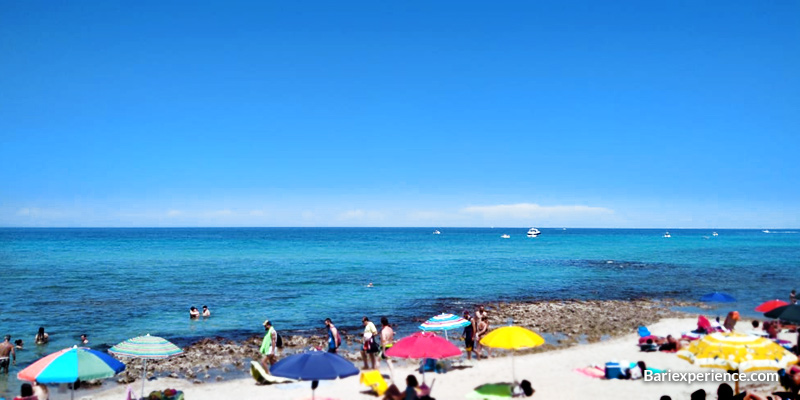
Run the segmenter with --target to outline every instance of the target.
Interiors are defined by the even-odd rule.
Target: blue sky
[[[800,226],[800,112],[800,2],[723,1],[601,2],[587,0],[550,2],[260,2],[4,2],[0,7],[0,226],[503,226],[763,228]]]

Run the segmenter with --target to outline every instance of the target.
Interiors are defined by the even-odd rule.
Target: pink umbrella
[[[430,332],[417,332],[396,342],[392,347],[386,350],[386,355],[392,357],[414,359],[421,359],[425,358],[438,359],[453,357],[461,355],[461,350],[449,341]]]
[[[396,342],[392,347],[386,350],[386,355],[390,357],[413,359],[424,359],[428,358],[435,359],[439,359],[453,357],[461,355],[461,350],[456,346],[447,340],[438,336],[431,332],[417,332]],[[423,369],[423,384],[425,382]]]
[[[779,307],[788,305],[790,303],[784,302],[786,301],[779,300],[775,299],[777,300],[773,300],[767,301],[755,308],[755,311],[764,312],[768,312],[773,310],[774,309]]]

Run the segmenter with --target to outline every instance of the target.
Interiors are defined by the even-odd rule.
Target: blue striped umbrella
[[[184,352],[174,344],[163,338],[147,335],[129,339],[114,346],[107,351],[117,356],[139,358],[143,359],[142,396],[144,396],[144,386],[146,379],[146,359],[160,359],[167,358]]]
[[[446,338],[447,336],[447,331],[450,330],[462,328],[471,324],[471,322],[463,318],[453,314],[443,313],[428,320],[419,326],[420,329],[424,331],[444,331]]]

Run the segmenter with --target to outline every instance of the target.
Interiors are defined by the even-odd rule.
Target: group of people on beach
[[[463,318],[471,323],[463,328],[462,337],[465,344],[467,359],[470,360],[474,352],[477,361],[482,357],[482,350],[483,346],[480,344],[480,340],[487,335],[490,329],[488,313],[482,304],[476,307],[474,316],[470,316],[470,312],[466,309],[463,313]],[[491,357],[491,348],[487,348],[487,357]]]

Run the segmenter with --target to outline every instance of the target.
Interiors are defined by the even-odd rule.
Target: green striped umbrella
[[[144,385],[146,378],[146,359],[162,359],[183,353],[183,350],[162,337],[146,335],[129,339],[118,344],[107,350],[116,356],[125,357],[139,358],[143,359],[142,396],[144,398]]]

